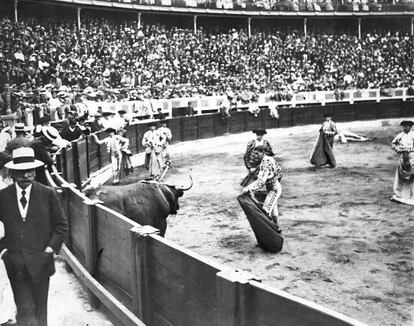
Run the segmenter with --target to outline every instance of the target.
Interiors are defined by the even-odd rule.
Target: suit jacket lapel
[[[10,208],[12,216],[16,216],[16,219],[22,219],[18,205],[17,198],[17,194],[15,182],[8,187],[8,192],[9,198]]]
[[[32,218],[33,214],[36,210],[36,206],[39,204],[42,199],[40,198],[38,193],[39,191],[40,190],[36,188],[35,182],[32,183],[32,188],[30,193],[30,197],[28,203],[28,208],[26,216],[26,223],[30,221]]]

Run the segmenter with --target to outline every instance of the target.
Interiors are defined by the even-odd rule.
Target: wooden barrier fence
[[[108,155],[105,148],[98,148],[90,137],[62,152],[62,174],[54,167],[52,185],[61,189],[63,204],[69,220],[69,236],[63,251],[65,258],[87,288],[94,307],[100,301],[113,313],[121,325],[177,325],[181,326],[204,325],[220,326],[235,325],[288,325],[302,326],[314,325],[323,326],[364,325],[359,322],[320,306],[265,286],[246,273],[233,270],[206,259],[166,239],[159,237],[156,229],[138,224],[96,202],[91,201],[78,189],[85,178],[108,163]],[[365,103],[319,107],[309,107],[280,110],[280,119],[270,119],[268,110],[262,110],[257,118],[247,112],[235,112],[229,120],[223,122],[217,114],[171,119],[169,125],[176,142],[222,135],[228,132],[234,133],[259,128],[274,128],[320,122],[323,112],[333,112],[336,122],[361,119],[394,118],[414,115],[414,102],[394,102]],[[133,153],[143,152],[140,139],[147,128],[145,124],[135,124],[128,127],[127,135]]]

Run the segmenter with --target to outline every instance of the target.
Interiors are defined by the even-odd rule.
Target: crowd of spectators
[[[82,22],[81,30],[77,30],[75,21],[50,18],[44,21],[28,18],[16,24],[7,19],[0,19],[0,85],[10,84],[12,98],[6,99],[7,91],[4,86],[0,102],[4,110],[4,102],[35,104],[60,119],[70,105],[86,100],[103,101],[141,100],[216,95],[225,95],[251,97],[259,93],[277,92],[283,94],[300,91],[404,87],[413,84],[413,68],[414,38],[406,33],[398,32],[380,34],[374,31],[367,33],[360,39],[351,33],[329,34],[325,32],[311,33],[306,36],[297,31],[287,32],[254,32],[250,39],[243,30],[210,33],[200,28],[196,33],[192,30],[158,25],[148,25],[138,28],[136,22],[118,23],[107,20],[86,17]]]
[[[399,11],[412,10],[414,5],[412,0],[335,0],[107,0],[110,1],[146,5],[168,6],[181,7],[218,9],[239,10],[264,10],[287,11],[339,11],[343,12],[348,11]]]

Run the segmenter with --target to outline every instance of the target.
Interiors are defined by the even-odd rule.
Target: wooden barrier
[[[133,239],[137,269],[142,273],[137,292],[141,293],[140,308],[140,316],[147,325],[217,325],[217,307],[216,274],[225,267],[208,260],[184,248],[156,235],[144,236],[135,230]]]
[[[197,138],[200,139],[211,138],[215,136],[214,127],[215,122],[214,115],[200,115],[202,116],[197,116],[197,121],[196,119],[197,125],[197,131],[198,129]]]
[[[95,207],[96,220],[95,225],[96,251],[97,259],[96,274],[101,283],[105,285],[116,297],[129,307],[132,305],[131,280],[131,268],[130,229],[138,225],[131,220],[109,209],[102,205],[98,204]]]
[[[316,304],[281,291],[271,288],[253,280],[250,280],[244,284],[240,290],[239,296],[241,297],[240,304],[241,317],[238,325],[242,326],[255,325],[259,326],[263,325],[275,325],[275,321],[279,325],[288,325],[303,326],[316,325],[321,326],[325,325],[338,326],[354,325],[362,326],[364,324]]]
[[[82,184],[82,181],[86,180],[89,176],[90,172],[89,167],[89,158],[87,146],[88,146],[87,143],[86,139],[81,141],[77,142],[77,146],[73,148],[77,148],[78,164],[78,170],[79,184]]]
[[[98,171],[102,166],[101,161],[101,157],[100,148],[96,143],[93,138],[93,136],[88,136],[87,139],[88,163],[89,161],[89,174]]]

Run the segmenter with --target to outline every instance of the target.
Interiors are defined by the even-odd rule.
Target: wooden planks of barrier
[[[81,281],[109,310],[124,326],[145,326],[145,324],[117,299],[95,279],[91,275],[68,249],[65,245],[63,245],[61,253],[65,260],[70,266],[76,275]]]
[[[101,166],[100,157],[100,152],[99,147],[95,142],[92,135],[87,137],[88,151],[89,170],[89,174],[97,171],[103,166]]]
[[[230,118],[224,118],[220,115],[222,114],[215,114],[213,115],[214,121],[214,136],[221,136],[225,134],[229,133],[229,119],[232,119]]]
[[[366,326],[365,324],[341,314],[319,305],[275,289],[253,280],[251,280],[247,283],[243,284],[239,294],[242,299],[240,302],[241,317],[239,326],[245,326],[252,325],[259,326],[284,325],[307,326],[313,325],[324,326]]]
[[[229,132],[232,133],[238,133],[246,131],[246,117],[248,113],[249,112],[233,112],[229,121]]]
[[[201,116],[197,116],[197,121],[198,139],[210,138],[215,136],[214,127],[215,122],[214,119],[214,115],[199,115]]]
[[[182,141],[196,140],[198,137],[198,133],[197,116],[194,116],[190,117],[180,118],[181,126],[181,137]]]
[[[250,113],[246,114],[245,121],[245,125],[246,131],[250,131],[256,129],[261,129],[263,128],[262,121],[262,111],[264,110],[261,110],[259,114],[256,116]]]
[[[172,142],[175,143],[182,141],[181,134],[181,122],[180,118],[174,118],[168,120],[168,126],[170,129],[172,133],[173,139],[172,137]]]
[[[129,125],[125,134],[126,135],[122,136],[129,139],[129,150],[134,154],[138,153],[139,147],[138,143],[137,128],[137,124],[132,124],[134,125]]]
[[[89,164],[89,159],[87,149],[87,144],[86,140],[81,140],[76,143],[78,159],[78,168],[79,178],[80,184],[89,177],[89,168],[88,170]]]
[[[146,303],[149,314],[146,322],[152,325],[215,325],[217,321],[217,310],[216,273],[225,267],[214,263],[159,236],[151,236],[140,238],[144,243],[145,253],[146,287],[149,291]]]
[[[111,288],[111,292],[120,300],[129,307],[132,305],[131,280],[131,259],[130,236],[130,229],[139,225],[131,220],[121,215],[102,205],[97,204],[95,213],[96,217],[96,229],[94,230],[96,238],[96,250],[95,255],[97,256],[96,269],[97,278],[102,281],[106,285]]]

